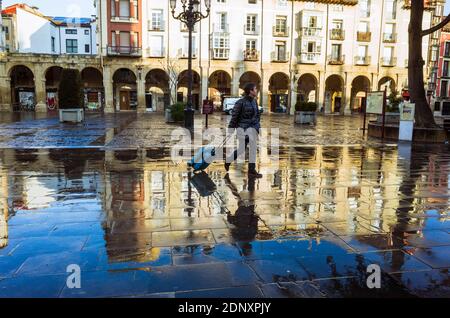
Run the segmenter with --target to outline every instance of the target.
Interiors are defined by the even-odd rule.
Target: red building
[[[142,0],[109,0],[107,7],[107,16],[108,42],[107,55],[142,56]]]
[[[440,36],[440,44],[438,62],[438,68],[437,72],[435,97],[434,107],[434,111],[442,114],[450,116],[450,96],[449,92],[450,86],[450,24],[442,29]]]

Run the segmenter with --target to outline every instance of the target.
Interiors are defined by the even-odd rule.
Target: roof
[[[75,25],[84,26],[89,26],[91,23],[91,18],[87,18],[61,17],[50,17],[44,15],[35,8],[29,6],[23,3],[18,3],[20,4],[15,4],[7,7],[1,11],[2,15],[17,15],[17,9],[21,9],[35,15],[50,21],[52,23],[59,26]]]

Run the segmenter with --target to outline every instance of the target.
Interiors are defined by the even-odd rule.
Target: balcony
[[[259,51],[255,49],[247,49],[243,51],[243,57],[244,61],[258,61],[259,59]]]
[[[279,54],[275,51],[274,51],[272,52],[271,53],[271,61],[274,62],[288,62],[289,60],[289,52],[285,52],[284,54]]]
[[[383,33],[383,42],[386,43],[395,43],[396,41],[396,35],[397,37],[396,33]]]
[[[135,18],[130,16],[112,16],[111,18],[111,22],[122,22],[129,23],[135,22],[139,21]]]
[[[343,65],[345,61],[345,55],[336,56],[332,55],[328,55],[328,64],[333,65]]]
[[[382,57],[380,60],[380,62],[381,66],[388,67],[392,67],[396,65],[397,61],[398,60],[394,57]]]
[[[369,56],[355,56],[355,65],[360,65],[365,66],[370,65],[371,59],[371,57]]]
[[[371,40],[371,32],[362,32],[358,31],[357,34],[357,41],[362,42],[370,42]]]
[[[160,24],[162,25],[156,26],[152,26],[152,21],[148,21],[148,31],[161,32],[165,31],[165,28],[163,23]]]
[[[276,37],[288,37],[289,35],[289,27],[282,28],[275,26],[273,26],[273,36]]]
[[[345,31],[341,29],[331,29],[330,32],[330,39],[332,40],[336,40],[343,41],[345,38]]]
[[[213,48],[212,51],[212,58],[216,60],[228,60],[229,58],[229,48]]]
[[[260,29],[258,25],[253,25],[244,24],[244,34],[247,35],[259,35],[260,31]]]
[[[321,28],[315,27],[302,27],[300,31],[302,36],[315,37],[320,37],[321,35]]]
[[[137,57],[141,57],[142,55],[142,49],[141,47],[123,46],[108,46],[107,49],[107,54],[111,56],[120,56]]]
[[[186,24],[185,23],[181,23],[180,30],[182,32],[188,32],[189,30]],[[198,24],[195,24],[193,30],[194,33],[198,32]]]
[[[298,59],[298,63],[307,64],[317,64],[319,59],[320,53],[314,52],[303,52],[299,54]]]
[[[178,52],[178,57],[181,59],[185,59],[189,58],[188,51],[187,49],[179,49]],[[192,58],[195,59],[197,58],[197,54],[196,50],[193,50],[192,54]]]

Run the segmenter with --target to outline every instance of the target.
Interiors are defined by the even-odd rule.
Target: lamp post
[[[201,0],[180,0],[182,5],[182,11],[178,14],[175,13],[177,0],[170,0],[170,5],[173,18],[186,24],[189,33],[188,46],[188,96],[187,105],[185,111],[185,128],[192,129],[194,126],[194,114],[192,96],[193,79],[192,72],[192,34],[195,24],[203,19],[207,18],[209,16],[211,0],[204,0],[206,10],[206,14],[201,13]]]

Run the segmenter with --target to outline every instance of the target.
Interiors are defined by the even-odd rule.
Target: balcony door
[[[130,35],[130,33],[128,32],[120,32],[120,53],[124,53],[129,54],[131,50]]]
[[[333,44],[331,47],[331,57],[333,61],[339,61],[341,57],[341,45],[339,44]]]

